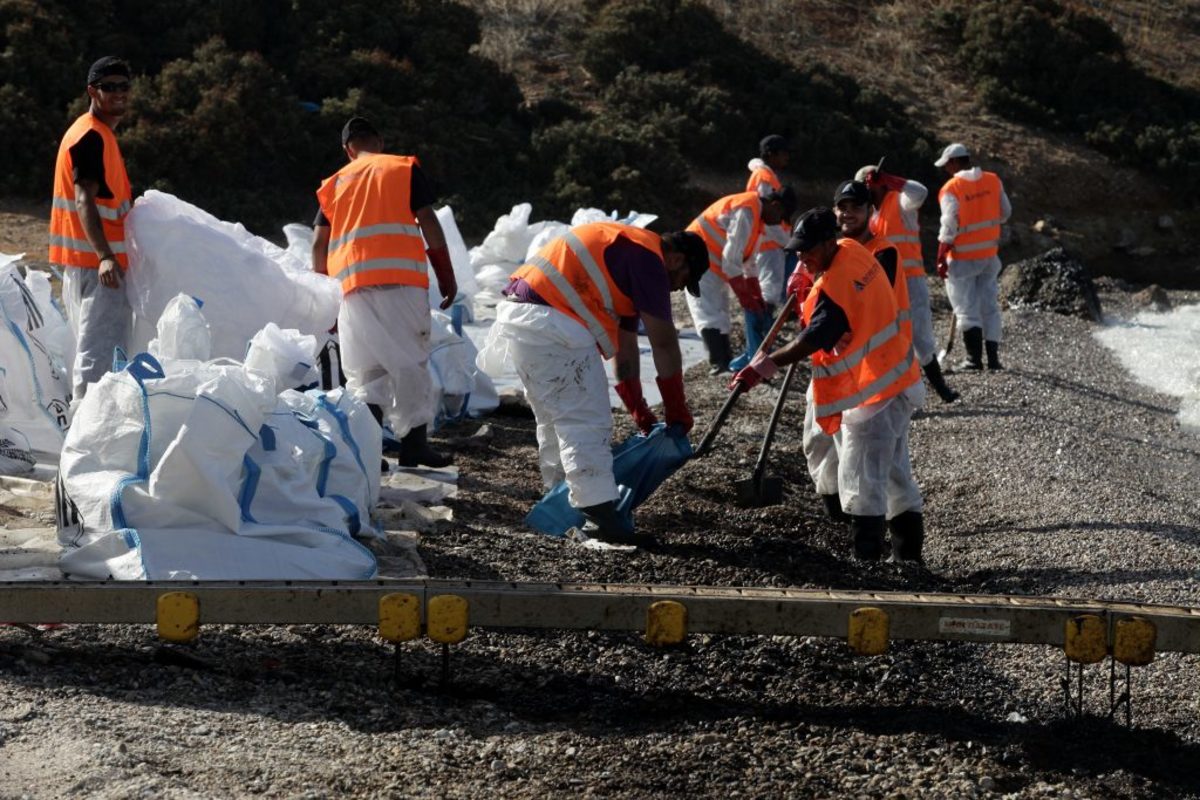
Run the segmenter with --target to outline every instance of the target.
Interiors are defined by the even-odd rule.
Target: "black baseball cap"
[[[88,71],[87,82],[89,86],[100,82],[103,78],[116,75],[131,79],[131,71],[127,62],[117,56],[104,56],[93,63]]]
[[[774,134],[764,137],[760,142],[759,149],[760,157],[765,157],[778,152],[786,152],[790,150],[789,142],[783,136]]]
[[[370,121],[360,116],[356,116],[347,121],[342,130],[341,138],[343,146],[347,145],[352,139],[363,137],[372,136],[378,138],[380,135],[378,131]]]
[[[871,199],[870,192],[865,183],[857,180],[848,180],[841,183],[837,188],[834,194],[833,201],[834,207],[843,200],[850,200],[861,205],[868,205]]]
[[[835,215],[828,207],[817,207],[804,212],[795,223],[792,236],[786,245],[784,249],[790,251],[805,252],[829,240],[835,239],[838,234],[838,226]]]

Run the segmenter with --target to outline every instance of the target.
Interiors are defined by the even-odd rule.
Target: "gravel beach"
[[[1108,719],[1108,663],[1087,668],[1085,718],[1069,719],[1062,702],[1063,654],[1045,647],[896,642],[881,658],[855,657],[841,641],[790,637],[691,636],[680,648],[652,650],[634,634],[473,632],[452,654],[452,690],[437,691],[439,652],[430,642],[403,647],[403,682],[393,684],[391,654],[371,629],[310,626],[207,627],[192,647],[164,647],[149,626],[73,626],[34,635],[0,626],[0,798],[99,797],[621,797],[1200,797],[1200,675],[1196,658],[1166,654],[1133,674],[1133,726]],[[775,394],[762,388],[744,398],[710,458],[679,470],[638,512],[638,524],[661,540],[653,551],[602,553],[527,532],[519,521],[540,494],[531,417],[496,416],[443,432],[439,443],[459,448],[460,488],[452,522],[422,536],[420,551],[431,577],[774,586],[1046,595],[1200,605],[1196,589],[1200,535],[1200,438],[1180,430],[1175,400],[1134,384],[1084,320],[1031,309],[1006,310],[1005,372],[949,376],[963,400],[947,407],[932,397],[912,426],[912,456],[927,508],[926,571],[853,562],[846,534],[827,522],[807,479],[801,451],[802,389],[786,407],[770,469],[787,483],[785,504],[751,511],[733,506],[733,481],[749,475]],[[724,399],[724,383],[698,365],[687,376],[699,437]],[[1103,281],[1101,299],[1108,314],[1133,314],[1132,294]],[[1175,303],[1200,301],[1195,293],[1171,293]],[[631,430],[621,415],[618,437]]]

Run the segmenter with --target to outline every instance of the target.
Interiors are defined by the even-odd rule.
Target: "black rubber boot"
[[[860,560],[869,561],[877,561],[882,557],[884,540],[885,520],[884,516],[860,516],[850,515],[850,529],[853,539],[855,556]]]
[[[999,359],[999,342],[993,341],[986,341],[985,343],[987,359],[986,369],[996,371],[1005,369]]]
[[[921,553],[924,539],[923,513],[915,511],[905,511],[887,522],[891,535],[891,549],[892,553],[890,561],[922,562],[922,557]]]
[[[945,381],[940,365],[935,355],[922,368],[928,382],[934,389],[944,403],[952,403],[960,398],[960,394],[949,386]]]
[[[708,359],[710,363],[710,375],[716,375],[729,371],[729,363],[731,359],[729,336],[714,328],[704,328],[700,333],[708,354]]]
[[[423,425],[411,429],[400,441],[400,453],[398,459],[400,465],[404,467],[413,467],[422,466],[436,468],[446,467],[452,463],[452,458],[437,452],[429,446],[427,438],[427,426]]]
[[[600,504],[579,509],[586,520],[582,530],[587,536],[611,544],[641,546],[653,543],[653,537],[635,534],[630,524],[617,512],[615,501],[608,501]]]
[[[820,496],[827,514],[832,522],[843,524],[848,523],[851,517],[841,508],[840,498],[838,494],[826,494]]]
[[[956,371],[978,371],[983,369],[983,335],[982,328],[974,327],[963,331],[963,339],[967,358],[956,366]]]

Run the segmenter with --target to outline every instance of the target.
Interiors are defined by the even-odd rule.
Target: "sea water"
[[[1155,390],[1180,399],[1179,417],[1182,427],[1200,434],[1200,304],[1183,306],[1164,312],[1142,311],[1130,319],[1107,318],[1105,327],[1096,333],[1097,338],[1114,352],[1122,364],[1137,381]]]

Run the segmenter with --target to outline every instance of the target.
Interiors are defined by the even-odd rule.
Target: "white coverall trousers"
[[[957,319],[957,327],[960,332],[977,327],[982,328],[985,341],[1001,342],[1002,332],[1001,315],[998,298],[999,294],[998,279],[1001,268],[1001,262],[998,256],[981,259],[957,260],[950,258],[948,276],[946,283],[948,297]]]
[[[428,367],[431,319],[427,288],[419,286],[388,285],[358,288],[344,296],[338,315],[338,326],[341,366],[347,378],[347,389],[362,402],[381,406],[385,417],[397,438],[402,438],[413,428],[431,423],[434,418],[434,394]]]
[[[68,266],[63,269],[63,298],[66,314],[75,342],[75,354],[71,373],[72,395],[76,402],[84,397],[88,385],[96,382],[111,369],[116,347],[126,348],[132,320],[132,311],[126,293],[124,273],[118,288],[109,288],[100,283],[98,268],[85,268]]]
[[[927,279],[923,276],[906,278],[910,304],[910,316],[912,327],[913,348],[920,365],[926,365],[937,354],[937,345],[934,333]]]
[[[525,395],[535,415],[541,477],[547,489],[565,477],[571,506],[583,508],[618,499],[611,447],[613,416],[609,404],[608,379],[594,338],[581,324],[551,307],[525,303],[501,302],[497,308],[497,336],[505,339],[512,362],[524,386]]]
[[[782,249],[775,248],[767,250],[760,250],[756,257],[756,261],[760,286],[764,300],[768,305],[779,306],[782,302],[785,290],[784,279],[784,273],[786,254]]]
[[[919,382],[893,398],[844,413],[839,431],[831,437],[819,427],[812,412],[811,387],[806,412],[803,444],[810,472],[819,494],[839,494],[843,511],[853,516],[883,516],[889,519],[907,511],[922,512],[923,501],[912,471],[908,447],[908,438],[912,412],[923,402],[924,386]]]
[[[689,291],[684,293],[690,314],[697,332],[710,328],[715,329],[726,335],[731,332],[730,291],[724,281],[710,268],[699,281],[700,297],[693,297]]]

